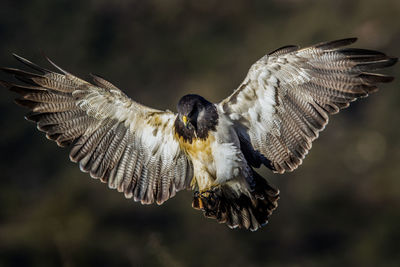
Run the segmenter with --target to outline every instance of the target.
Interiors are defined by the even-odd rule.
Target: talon
[[[215,191],[217,187],[213,186],[214,187],[207,188],[201,191],[200,194],[202,197],[206,197],[207,198],[211,196],[209,195],[214,195],[215,193]]]
[[[194,209],[203,210],[204,210],[204,205],[202,199],[198,197],[195,197],[192,202],[192,206]]]
[[[201,191],[195,191],[194,193],[194,197],[192,203],[192,207],[196,209],[201,210],[205,212],[206,216],[213,217],[217,216],[216,215],[215,210],[218,205],[219,201],[219,198],[218,193],[219,187],[214,186]]]
[[[209,196],[210,196],[212,192],[208,190],[206,191],[204,191],[200,193],[201,197],[204,198],[209,198]]]

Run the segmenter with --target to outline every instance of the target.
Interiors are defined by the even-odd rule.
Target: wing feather
[[[375,92],[378,84],[393,81],[392,77],[370,72],[394,65],[397,60],[377,51],[354,48],[342,48],[355,42],[356,38],[350,38],[319,44],[301,49],[295,46],[287,46],[277,50],[263,57],[251,67],[246,78],[235,92],[219,104],[235,123],[235,127],[239,135],[247,159],[253,166],[258,167],[262,163],[278,173],[295,170],[302,162],[305,156],[311,148],[312,143],[328,122],[328,115],[337,113],[342,109],[348,107],[351,102]]]
[[[156,202],[161,204],[180,190],[188,188],[193,175],[192,164],[181,149],[178,142],[175,138],[173,125],[176,115],[168,111],[164,112],[146,107],[130,99],[114,85],[99,76],[92,75],[94,84],[85,81],[65,71],[49,60],[60,73],[45,69],[15,54],[16,59],[38,73],[11,68],[1,68],[6,72],[14,75],[22,84],[0,81],[0,84],[16,92],[21,96],[16,102],[21,105],[30,109],[34,112],[27,115],[27,119],[35,122],[39,130],[45,132],[48,138],[57,142],[58,146],[65,146],[73,144],[70,154],[70,160],[78,163],[81,170],[85,172],[89,172],[91,177],[99,179],[110,187],[124,193],[127,198],[132,198],[145,204]]]

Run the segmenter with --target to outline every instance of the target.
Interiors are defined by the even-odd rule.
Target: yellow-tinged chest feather
[[[191,144],[190,142],[186,142],[183,138],[176,134],[176,138],[177,138],[182,149],[185,151],[192,161],[194,170],[194,175],[193,179],[191,183],[193,188],[197,184],[200,191],[206,190],[210,188],[213,184],[216,178],[215,165],[212,153],[212,145],[215,141],[215,137],[213,135],[209,135],[206,139],[193,138]]]

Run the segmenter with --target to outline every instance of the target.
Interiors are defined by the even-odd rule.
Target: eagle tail
[[[249,194],[240,193],[240,195],[228,184],[218,186],[204,192],[196,192],[192,204],[193,208],[202,210],[206,217],[215,219],[220,223],[225,223],[231,228],[243,228],[255,231],[268,223],[268,218],[277,207],[277,202],[279,198],[279,190],[270,185],[266,180],[253,170],[253,178],[254,182],[251,193]]]

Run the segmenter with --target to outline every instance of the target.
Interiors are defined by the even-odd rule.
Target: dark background
[[[192,192],[182,192],[162,206],[142,206],[83,174],[68,158],[68,149],[61,149],[44,138],[34,125],[23,120],[25,111],[12,103],[15,95],[4,89],[0,90],[0,170],[0,266],[340,266],[399,266],[400,262],[400,64],[385,72],[398,77],[392,84],[382,86],[377,94],[353,104],[350,108],[335,116],[317,141],[303,165],[292,174],[274,175],[263,168],[262,173],[281,189],[279,207],[266,227],[254,233],[240,230],[233,230],[203,217],[201,213],[191,208]],[[189,92],[200,94],[212,101],[220,101],[239,85],[251,64],[269,51],[288,44],[310,45],[317,42],[355,36],[359,38],[358,47],[381,50],[393,56],[400,56],[400,0],[320,1],[292,0],[258,1],[184,0],[112,1],[101,0],[95,1],[40,0],[22,1],[2,0],[0,10],[0,66],[22,66],[10,56],[13,51],[44,65],[43,52],[65,69],[83,78],[91,72],[104,76],[137,101],[156,108],[174,110],[179,97]]]

